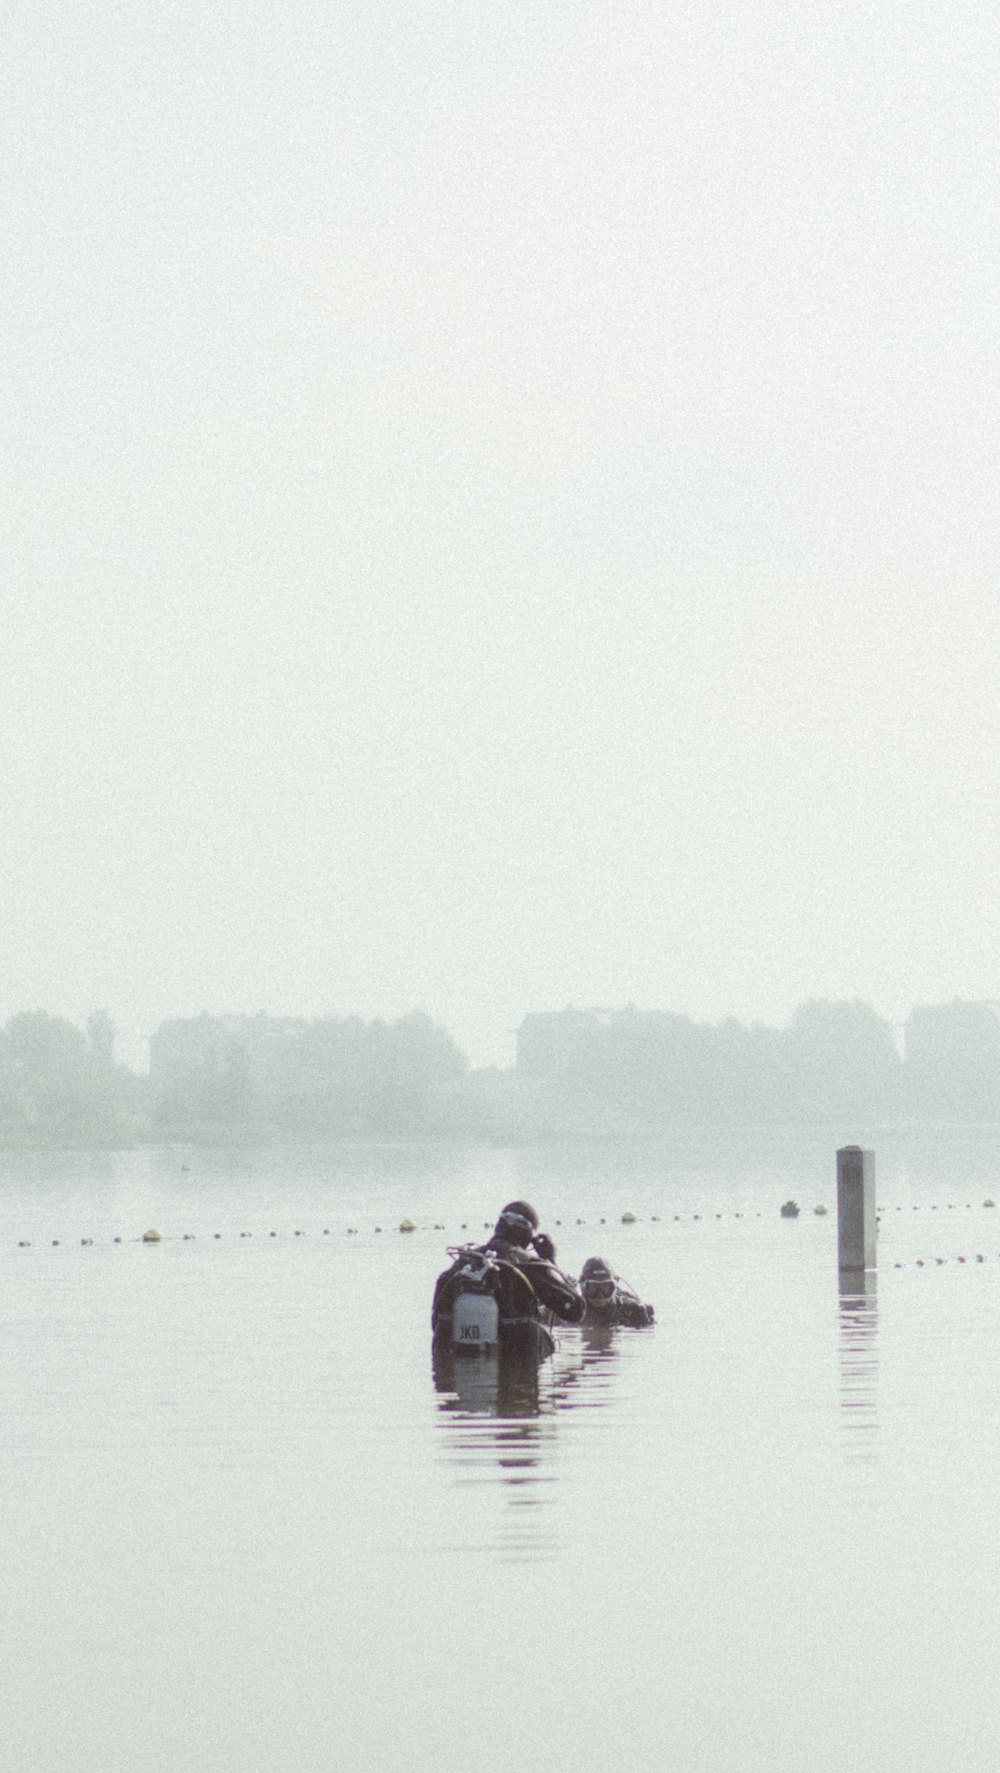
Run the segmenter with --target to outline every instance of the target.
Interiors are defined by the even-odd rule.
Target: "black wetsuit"
[[[598,1305],[591,1301],[587,1301],[585,1321],[589,1325],[620,1325],[628,1327],[646,1327],[654,1322],[655,1315],[653,1306],[642,1302],[625,1283],[617,1280],[614,1294],[607,1306]]]
[[[436,1342],[449,1337],[453,1303],[478,1269],[482,1269],[492,1295],[497,1299],[504,1340],[508,1345],[518,1340],[531,1343],[531,1327],[543,1323],[548,1312],[567,1323],[580,1323],[586,1306],[576,1283],[533,1249],[526,1249],[495,1234],[484,1246],[470,1245],[458,1253],[450,1267],[437,1278],[432,1309],[432,1328]]]

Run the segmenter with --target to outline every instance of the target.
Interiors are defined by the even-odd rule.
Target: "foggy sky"
[[[993,10],[972,1],[782,4],[551,0],[193,4],[12,3],[2,75],[5,174],[2,801],[5,864],[0,1015],[38,1006],[79,1019],[100,1004],[137,1040],[164,1016],[210,1010],[395,1016],[418,1006],[444,1021],[475,1061],[511,1061],[511,1029],[531,1009],[626,1004],[779,1022],[805,997],[861,996],[894,1020],[919,1001],[1000,995],[997,934],[998,43]]]

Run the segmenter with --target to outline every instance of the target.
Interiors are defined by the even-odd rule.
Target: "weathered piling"
[[[844,1321],[853,1314],[875,1307],[878,1292],[877,1279],[877,1270],[849,1269],[840,1268],[838,1276],[838,1290],[842,1319]]]
[[[848,1146],[837,1151],[838,1263],[840,1272],[876,1270],[876,1220],[875,1153],[856,1146]]]

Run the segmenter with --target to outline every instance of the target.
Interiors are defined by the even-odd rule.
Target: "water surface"
[[[472,1763],[614,1757],[703,1773],[824,1773],[859,1755],[887,1773],[992,1769],[999,1748],[991,1679],[998,1585],[1000,1213],[982,1206],[997,1173],[991,1143],[937,1139],[880,1153],[881,1240],[877,1292],[837,1288],[832,1139],[610,1146],[507,1152],[377,1145],[266,1154],[177,1152],[5,1158],[0,1191],[1,1485],[6,1525],[0,1749],[8,1773],[223,1773],[465,1769]],[[465,1378],[459,1391],[436,1389],[429,1347],[428,1298],[448,1244],[472,1235],[515,1193],[535,1201],[569,1270],[602,1253],[658,1308],[655,1329],[601,1337],[568,1330],[535,1383]],[[804,1207],[794,1222],[777,1215],[789,1194]]]

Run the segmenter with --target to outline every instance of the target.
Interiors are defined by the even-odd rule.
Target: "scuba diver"
[[[556,1267],[554,1246],[546,1234],[538,1231],[538,1215],[527,1202],[517,1200],[503,1207],[491,1237],[483,1246],[467,1245],[451,1250],[452,1265],[437,1278],[432,1307],[432,1327],[435,1351],[501,1351],[547,1358],[555,1345],[546,1326],[553,1316],[567,1323],[581,1323],[586,1307],[578,1285]]]
[[[597,1257],[590,1257],[584,1264],[580,1274],[579,1284],[586,1306],[585,1325],[590,1326],[622,1325],[628,1327],[645,1327],[653,1323],[655,1315],[653,1306],[642,1302],[631,1288],[612,1272],[604,1260]]]

